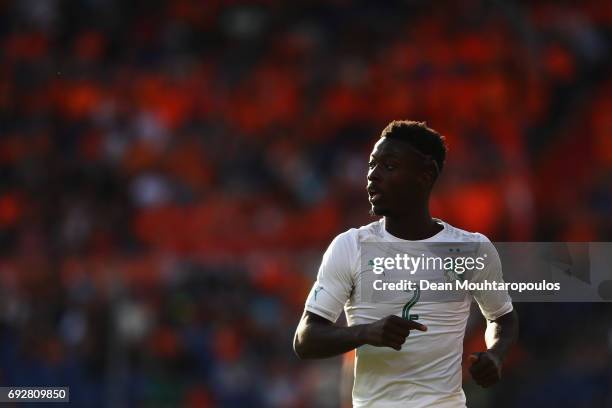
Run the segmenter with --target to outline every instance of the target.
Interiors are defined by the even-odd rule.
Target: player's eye
[[[372,161],[371,160],[368,164],[369,169],[373,169],[376,165],[376,163]]]
[[[384,166],[386,170],[391,171],[395,169],[395,166],[391,164],[385,164],[385,166]]]

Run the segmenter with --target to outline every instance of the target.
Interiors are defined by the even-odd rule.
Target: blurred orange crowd
[[[606,241],[612,231],[612,90],[610,48],[612,10],[606,2],[521,2],[494,6],[478,0],[437,6],[420,2],[358,3],[345,2],[201,1],[187,0],[126,3],[107,1],[94,2],[0,2],[0,247],[0,284],[15,304],[33,304],[34,311],[54,303],[59,316],[80,302],[64,304],[57,299],[85,291],[87,316],[95,316],[117,286],[124,287],[154,316],[161,316],[172,301],[161,301],[159,291],[171,290],[187,264],[199,265],[212,277],[237,267],[263,311],[270,306],[281,327],[290,328],[314,274],[323,248],[341,231],[369,222],[364,176],[369,152],[383,127],[393,119],[425,120],[448,139],[449,158],[433,196],[432,214],[462,228],[482,232],[495,241]],[[221,361],[235,361],[241,331],[258,336],[258,316],[246,318],[253,325],[239,330],[233,325],[235,316],[221,312],[214,324],[212,354]],[[180,328],[188,327],[177,312],[178,323],[158,323],[150,333],[149,352],[163,360]],[[223,393],[207,382],[207,392],[193,391],[194,404],[205,405]],[[221,297],[200,304],[194,294],[185,307],[198,317],[205,307],[217,310]],[[284,396],[283,367],[270,367],[280,401]],[[212,320],[200,316],[193,320],[207,326]],[[7,311],[4,320],[18,326]],[[237,308],[248,307],[236,299]]]

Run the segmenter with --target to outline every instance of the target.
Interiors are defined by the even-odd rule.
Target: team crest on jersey
[[[461,282],[465,280],[464,273],[460,273],[455,271],[452,267],[446,266],[446,262],[444,265],[444,277],[446,282],[450,282],[459,281]],[[457,252],[457,253],[461,252],[460,248],[449,248],[449,252]],[[454,263],[451,264],[454,265]]]

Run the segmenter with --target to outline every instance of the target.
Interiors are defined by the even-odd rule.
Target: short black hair
[[[430,156],[436,163],[440,172],[445,162],[447,147],[444,136],[441,135],[436,131],[428,127],[426,123],[422,122],[407,120],[394,120],[386,126],[381,135],[381,138],[385,137],[389,139],[401,140],[409,143],[415,149],[425,155]]]

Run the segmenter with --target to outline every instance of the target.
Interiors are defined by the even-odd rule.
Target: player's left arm
[[[518,337],[519,327],[519,322],[517,313],[513,310],[494,320],[487,320],[487,328],[485,334],[485,341],[487,346],[487,350],[483,352],[475,353],[469,356],[470,368],[470,372],[476,383],[485,388],[493,385],[501,379],[503,362],[511,347],[516,341]]]
[[[479,306],[481,311],[487,322],[487,328],[485,332],[486,351],[475,353],[469,356],[470,372],[475,381],[483,387],[490,387],[501,379],[503,362],[510,349],[517,339],[519,330],[519,321],[518,316],[512,305],[511,299],[506,290],[483,290],[472,293]],[[492,243],[485,236],[481,235],[482,240],[480,249],[481,255],[488,256],[485,267],[473,275],[472,280],[480,282],[485,281],[503,283],[502,267],[498,252]]]

